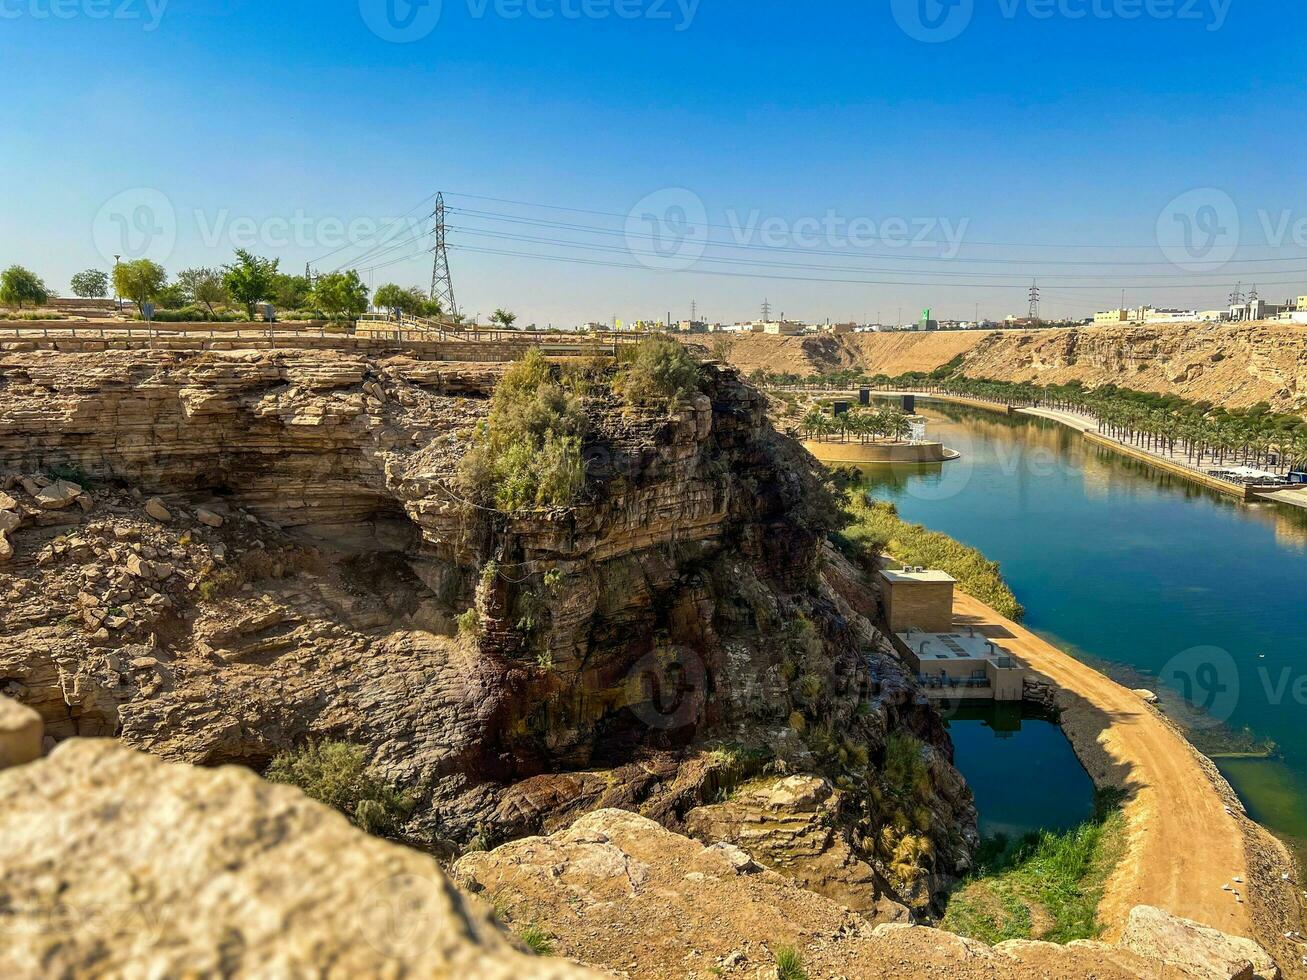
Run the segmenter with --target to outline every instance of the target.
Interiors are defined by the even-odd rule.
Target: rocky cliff
[[[911,371],[928,372],[959,359],[959,370],[969,377],[1057,384],[1077,380],[1090,387],[1110,383],[1242,408],[1265,400],[1281,411],[1307,408],[1307,326],[1281,323],[1231,324],[1210,323],[1129,327],[1091,327],[1068,329],[866,334],[785,338],[744,335],[732,350],[729,359],[747,373],[758,368],[805,375],[853,368],[892,376]]]
[[[680,830],[693,810],[724,799],[745,779],[805,774],[820,782],[823,811],[840,830],[819,847],[836,855],[793,874],[826,876],[829,866],[847,866],[880,899],[926,907],[932,894],[966,868],[975,840],[975,814],[942,727],[865,613],[875,608],[854,570],[824,545],[831,509],[813,460],[767,425],[760,399],[732,373],[703,368],[700,395],[675,409],[628,409],[601,383],[587,399],[586,490],[575,507],[505,514],[470,505],[455,475],[501,368],[296,352],[54,354],[0,352],[0,535],[12,552],[0,569],[0,690],[38,709],[52,737],[111,734],[169,759],[263,767],[277,752],[325,736],[367,746],[374,770],[420,800],[405,839],[447,853],[555,829],[598,807],[622,806]],[[922,778],[890,779],[883,762],[892,744]]]

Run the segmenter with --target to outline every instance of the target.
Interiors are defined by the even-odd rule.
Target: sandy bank
[[[1303,951],[1283,933],[1304,928],[1299,884],[1290,854],[1279,841],[1248,818],[1232,789],[1213,764],[1194,749],[1169,720],[1130,691],[960,591],[955,597],[955,617],[960,624],[973,625],[1025,660],[1034,671],[1058,687],[1063,727],[1081,761],[1098,787],[1124,789],[1129,851],[1107,885],[1100,912],[1109,940],[1117,938],[1133,906],[1149,904],[1229,933],[1255,939],[1275,955],[1288,976],[1307,976],[1301,967]]]

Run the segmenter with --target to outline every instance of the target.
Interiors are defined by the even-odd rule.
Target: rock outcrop
[[[503,368],[319,352],[139,352],[104,354],[0,353],[0,487],[15,500],[18,526],[6,535],[16,551],[0,575],[0,689],[38,709],[53,737],[114,734],[170,759],[261,767],[282,750],[327,736],[365,745],[375,773],[420,798],[406,839],[448,852],[554,828],[599,805],[621,805],[679,829],[687,813],[763,769],[816,776],[840,791],[841,838],[894,895],[922,908],[968,865],[977,837],[970,793],[952,766],[948,734],[866,615],[875,601],[849,601],[847,574],[834,589],[825,576],[831,507],[814,460],[767,424],[763,400],[731,371],[701,370],[702,394],[675,408],[628,409],[601,376],[587,397],[586,492],[574,507],[506,514],[469,507],[460,494],[456,470]],[[879,791],[877,774],[891,735],[907,737],[933,781],[924,797]],[[83,489],[74,508],[43,509],[36,497],[60,480]]]
[[[1256,943],[1248,939],[1230,936],[1200,924],[1171,915],[1157,908],[1138,906],[1132,910],[1120,941],[1121,946],[1145,957],[1162,960],[1184,968],[1198,976],[1229,977],[1240,980],[1278,980],[1280,972],[1272,958]]]
[[[753,861],[748,853],[731,844],[702,845],[627,811],[607,810],[588,814],[569,829],[548,837],[519,840],[491,852],[466,855],[455,864],[452,877],[463,888],[488,900],[513,924],[532,924],[549,935],[559,953],[601,969],[656,980],[708,975],[747,978],[774,976],[778,951],[788,946],[799,953],[809,976],[857,979],[891,976],[1110,980],[1160,976],[1235,980],[1249,964],[1230,962],[1228,970],[1192,960],[1186,950],[1171,947],[1140,950],[1083,940],[1065,946],[1029,941],[1006,942],[994,947],[931,929],[903,924],[870,925],[864,918]]]
[[[77,740],[62,744],[46,759],[0,773],[0,976],[17,979],[44,977],[285,976],[424,978],[583,978],[597,975],[560,959],[529,957],[493,923],[488,910],[468,900],[452,887],[432,858],[357,832],[342,816],[287,787],[271,785],[242,767],[207,770],[163,762],[109,740]]]
[[[846,832],[847,822],[840,817],[843,795],[823,779],[811,775],[754,780],[739,788],[728,800],[691,810],[685,821],[688,835],[706,844],[726,841],[742,848],[762,864],[807,888],[876,921],[910,920],[907,910],[883,895],[884,887],[871,867],[859,857]]]

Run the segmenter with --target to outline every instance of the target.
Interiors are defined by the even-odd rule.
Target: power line
[[[451,227],[466,235],[584,250],[665,259],[665,254],[615,245],[603,245],[564,239],[481,230],[460,225]],[[844,272],[898,275],[909,271],[889,268],[839,266],[710,255],[702,255],[695,261],[737,265]],[[1178,273],[1173,275],[1096,275],[1048,274],[1040,278],[1056,280],[1121,282],[1125,279],[1141,282],[1154,282],[1160,285],[1199,286],[1208,284],[1205,279],[1194,279],[1195,273]],[[952,277],[963,274],[973,277],[1009,280],[1015,284],[1025,280],[1022,274],[975,271],[971,270],[946,272],[913,269],[911,275]],[[1307,278],[1307,269],[1278,271],[1283,273]],[[782,248],[781,251],[801,251]],[[937,262],[948,260],[932,259]]]
[[[1061,249],[1066,248],[1141,249],[1156,250],[1160,247],[1156,242],[1145,244],[1079,243],[1055,243],[971,241],[966,244],[989,247],[1014,248],[1038,248]],[[626,220],[630,214],[547,204],[456,192],[446,192],[452,197],[482,200],[511,205],[610,217]],[[739,231],[737,226],[705,222],[704,227]],[[1281,248],[1268,243],[1264,246],[1246,246],[1251,247]]]

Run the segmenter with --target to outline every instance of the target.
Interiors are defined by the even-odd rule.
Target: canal
[[[1307,511],[1271,504],[1244,504],[1086,443],[1080,435],[1051,421],[921,401],[917,410],[928,418],[930,436],[963,453],[957,462],[924,466],[869,467],[865,472],[870,496],[894,502],[903,517],[949,534],[995,559],[1027,612],[1024,625],[1131,687],[1154,689],[1200,747],[1213,757],[1257,820],[1290,842],[1303,858],[1307,827]],[[978,800],[993,799],[981,767],[960,752],[960,767],[976,785]],[[993,825],[1010,822],[1002,813],[988,817]],[[968,728],[961,735],[968,743],[980,735]],[[1047,821],[1061,822],[1061,812],[1049,812]]]

